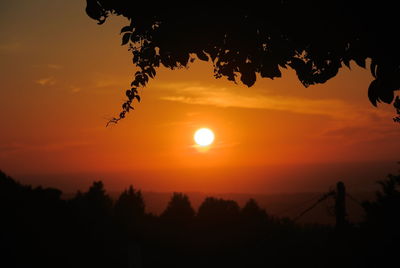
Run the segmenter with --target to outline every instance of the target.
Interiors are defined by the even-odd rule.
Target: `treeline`
[[[79,192],[71,199],[63,200],[59,189],[25,186],[17,182],[0,171],[0,267],[258,267],[262,266],[277,267],[291,267],[305,264],[310,267],[369,267],[380,266],[395,257],[399,248],[400,226],[400,176],[389,175],[385,181],[381,181],[382,191],[378,192],[376,201],[363,203],[366,214],[365,221],[360,225],[348,225],[346,229],[339,231],[330,226],[316,225],[299,225],[290,220],[272,217],[251,198],[242,208],[234,201],[209,197],[204,200],[197,211],[194,210],[187,195],[180,193],[173,194],[165,210],[158,216],[146,212],[145,205],[141,192],[131,186],[120,194],[116,200],[112,200],[106,191],[101,181],[96,182],[85,192]]]

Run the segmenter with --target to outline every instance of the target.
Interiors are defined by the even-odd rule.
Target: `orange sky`
[[[142,101],[128,117],[115,126],[105,128],[107,120],[118,113],[135,70],[126,47],[120,47],[119,29],[125,24],[122,18],[113,17],[100,27],[85,14],[85,1],[14,1],[0,4],[0,28],[2,35],[0,42],[0,121],[0,169],[11,175],[31,183],[60,187],[69,190],[86,187],[92,180],[103,179],[112,189],[119,189],[132,183],[141,189],[158,191],[185,190],[220,192],[257,192],[306,190],[315,185],[321,188],[328,187],[333,180],[349,176],[348,163],[358,163],[359,170],[352,170],[351,176],[359,179],[370,176],[382,176],[397,169],[400,127],[392,122],[394,111],[391,106],[383,104],[377,109],[370,104],[367,97],[367,88],[372,78],[368,70],[352,65],[352,72],[344,67],[337,77],[322,85],[304,88],[291,70],[283,72],[283,78],[274,80],[261,79],[251,88],[213,77],[210,63],[196,62],[188,69],[174,70],[160,69],[156,78],[141,92]],[[215,144],[205,153],[198,152],[193,146],[193,132],[200,127],[208,127],[214,130],[216,137]],[[87,177],[73,175],[66,179],[59,174],[83,174]],[[43,176],[33,180],[24,179],[31,174]],[[367,182],[381,178],[370,177]]]

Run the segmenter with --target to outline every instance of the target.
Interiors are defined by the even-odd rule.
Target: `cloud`
[[[315,99],[292,96],[268,95],[256,91],[252,95],[246,94],[233,88],[220,88],[213,86],[206,87],[197,85],[173,84],[169,84],[161,87],[163,90],[161,98],[162,100],[199,105],[208,105],[218,107],[230,107],[252,109],[263,109],[281,111],[286,111],[295,113],[319,115],[327,116],[335,119],[350,120],[356,120],[362,117],[365,117],[364,113],[368,112],[354,105],[338,99]]]
[[[94,73],[93,83],[95,88],[99,88],[116,87],[126,87],[127,83],[129,86],[130,82],[126,77],[114,75],[109,75],[97,73],[95,75]]]
[[[321,129],[311,134],[315,139],[324,142],[334,140],[346,146],[357,143],[374,143],[385,142],[396,139],[400,133],[400,129],[396,127],[391,119],[395,113],[390,105],[383,105],[377,109],[373,108],[366,102],[355,103],[345,99],[323,98],[318,99],[301,97],[293,95],[284,96],[280,95],[274,95],[267,91],[256,90],[252,91],[248,90],[243,91],[236,88],[229,88],[210,86],[192,85],[183,83],[162,85],[159,89],[162,100],[177,102],[195,105],[205,105],[224,108],[227,107],[247,109],[260,109],[271,110],[301,114],[323,116],[322,120],[329,120],[329,122],[321,125]]]
[[[45,68],[53,70],[59,70],[63,68],[63,66],[58,64],[53,64],[50,63],[46,64],[36,64],[31,67],[38,68],[45,69]]]
[[[81,88],[79,87],[74,86],[70,86],[70,89],[72,93],[77,93],[81,91]]]
[[[46,78],[42,78],[35,81],[38,84],[42,86],[51,86],[55,84],[56,82],[56,80],[52,77],[48,77]]]
[[[23,143],[8,143],[0,144],[0,154],[5,155],[12,153],[15,153],[31,151],[42,151],[51,152],[63,150],[71,148],[80,147],[86,146],[90,144],[89,142],[85,141],[60,141],[62,142],[54,143],[33,144]]]
[[[16,152],[22,149],[23,149],[24,146],[22,144],[18,143],[6,143],[4,144],[0,144],[0,153],[9,153]]]
[[[0,44],[0,52],[5,52],[3,53],[12,52],[17,52],[21,50],[22,46],[22,44],[18,42],[15,42],[11,43],[6,43]]]
[[[47,64],[47,66],[49,69],[53,69],[58,70],[62,68],[62,66],[57,64]]]
[[[347,142],[375,142],[383,140],[387,141],[391,140],[396,141],[400,133],[400,129],[393,125],[394,123],[389,121],[391,118],[386,118],[389,120],[376,121],[374,122],[372,121],[367,124],[361,125],[356,122],[352,125],[345,125],[333,126],[325,130],[321,133],[321,137],[326,137],[330,139],[334,138],[336,139],[340,139]],[[349,139],[350,136],[353,139]]]
[[[191,148],[199,149],[201,151],[208,151],[211,147],[213,150],[217,149],[221,149],[235,147],[241,144],[237,142],[229,142],[219,141],[221,142],[214,143],[210,146],[202,146],[195,144],[188,146]]]

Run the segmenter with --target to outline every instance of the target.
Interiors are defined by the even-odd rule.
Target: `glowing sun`
[[[207,146],[213,143],[215,137],[213,131],[207,128],[201,128],[196,131],[194,135],[194,140],[197,145],[202,146]]]

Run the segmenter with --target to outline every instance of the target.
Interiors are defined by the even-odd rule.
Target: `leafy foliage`
[[[249,87],[255,83],[257,75],[273,79],[281,76],[281,69],[290,67],[295,70],[299,79],[304,86],[323,83],[335,76],[343,65],[350,67],[350,62],[354,61],[357,65],[366,68],[368,58],[370,63],[369,68],[374,79],[368,89],[368,98],[375,107],[378,102],[391,103],[394,98],[394,91],[400,89],[400,55],[397,43],[397,10],[394,3],[382,2],[334,1],[286,1],[276,0],[268,1],[267,6],[262,8],[255,2],[246,2],[246,6],[240,5],[213,4],[209,9],[204,6],[179,5],[172,3],[155,5],[151,2],[141,2],[118,0],[87,0],[86,13],[101,24],[112,14],[124,16],[130,20],[130,24],[122,28],[122,45],[127,45],[132,53],[134,64],[140,69],[135,73],[131,88],[126,91],[127,100],[122,106],[122,111],[118,118],[114,118],[109,122],[116,123],[133,108],[132,103],[135,99],[140,102],[137,89],[146,86],[150,78],[154,78],[158,67],[163,66],[171,69],[186,67],[197,58],[203,61],[211,61],[214,67],[214,76],[218,78],[225,77],[235,83],[239,80]]]

